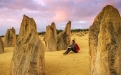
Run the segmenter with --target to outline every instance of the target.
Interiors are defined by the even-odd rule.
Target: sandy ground
[[[66,50],[59,51],[49,52],[45,52],[45,61],[46,75],[90,75],[89,72],[90,74],[90,70],[89,66],[90,62],[89,63],[88,44],[88,34],[84,35],[86,36],[80,37],[75,34],[73,34],[73,36],[71,38],[76,40],[77,44],[79,45],[81,50],[80,49],[79,53],[75,53],[71,52],[67,55],[63,55],[63,52]],[[7,47],[9,48],[5,48],[5,52],[1,54],[0,55],[0,75],[9,75],[10,73],[10,63],[12,58],[13,50],[15,48],[11,47]]]
[[[10,75],[10,64],[13,52],[13,47],[7,47],[9,48],[5,48],[5,52],[1,54],[0,55],[0,75]]]

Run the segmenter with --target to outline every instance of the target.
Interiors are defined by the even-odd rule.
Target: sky
[[[7,29],[14,27],[18,35],[22,19],[24,14],[30,17],[34,18],[35,21],[37,25],[37,31],[39,32],[44,31],[46,30],[46,26],[52,24],[50,23],[55,22],[57,30],[58,29],[64,29],[65,26],[68,21],[71,21],[72,23],[72,29],[82,29],[89,28],[96,16],[102,9],[104,7],[107,5],[112,5],[118,9],[121,14],[121,0],[0,0],[0,35],[4,35],[6,33]]]

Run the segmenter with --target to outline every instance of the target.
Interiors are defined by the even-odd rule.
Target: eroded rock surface
[[[0,54],[4,52],[4,46],[1,36],[0,39]]]
[[[71,21],[69,21],[66,26],[64,30],[60,33],[57,35],[57,50],[63,50],[67,48],[70,44],[71,36]]]
[[[10,29],[8,29],[4,37],[4,46],[7,47],[14,47],[16,42],[16,32],[14,28],[13,27]]]
[[[107,5],[107,6],[103,8],[103,9],[97,16],[94,21],[92,25],[89,29],[89,45],[91,60],[91,75],[121,75],[121,18],[119,13],[117,9],[110,5]]]
[[[33,18],[30,18],[24,15],[21,25],[20,31],[17,39],[14,51],[12,60],[11,65],[11,75],[45,75],[45,65],[44,56],[45,50],[44,45],[39,38],[37,31],[36,24]]]
[[[54,22],[52,22],[51,27],[49,24],[46,28],[46,33],[44,37],[45,44],[46,48],[46,51],[56,51],[57,49],[57,36],[56,27]]]

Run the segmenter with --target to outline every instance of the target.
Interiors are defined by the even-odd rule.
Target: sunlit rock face
[[[49,24],[46,28],[46,33],[44,37],[45,44],[46,48],[46,51],[57,51],[57,35],[56,26],[54,22],[52,22],[51,27]]]
[[[4,52],[4,46],[1,36],[0,39],[0,54]]]
[[[16,42],[16,32],[14,28],[13,27],[10,29],[8,29],[4,37],[4,47],[14,47]]]
[[[121,18],[119,13],[117,9],[110,5],[106,5],[108,6],[105,6],[101,12],[97,15],[92,25],[89,29],[89,47],[91,59],[91,75],[121,75]]]
[[[63,50],[67,48],[70,44],[71,36],[71,21],[69,21],[66,25],[65,29],[60,33],[57,35],[57,50]]]
[[[21,25],[20,31],[18,36],[14,50],[13,57],[12,59],[10,73],[11,71],[10,75],[45,75],[45,63],[44,58],[45,50],[44,45],[40,39],[39,40],[39,36],[37,32],[36,24],[33,18],[30,18],[24,15]]]

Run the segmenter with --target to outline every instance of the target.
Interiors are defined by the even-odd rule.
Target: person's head
[[[75,40],[72,40],[72,43],[75,43]]]

